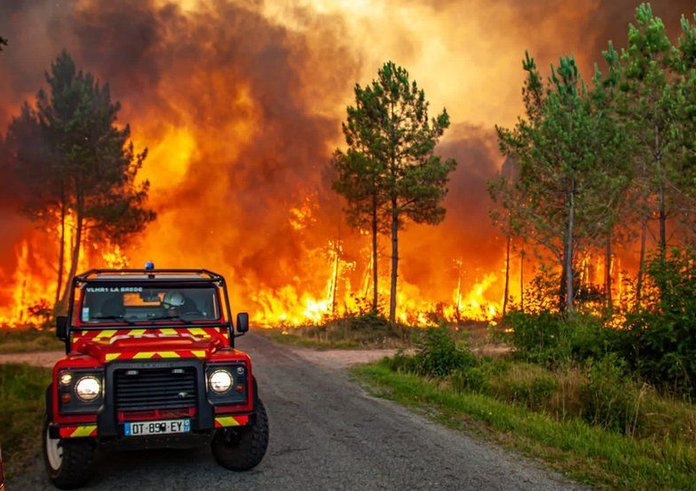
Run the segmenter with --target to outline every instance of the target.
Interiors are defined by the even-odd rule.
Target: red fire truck
[[[57,320],[57,336],[65,342],[66,355],[54,365],[51,385],[47,388],[43,451],[46,468],[52,482],[64,490],[85,485],[92,475],[95,448],[100,445],[128,448],[165,447],[209,442],[215,459],[225,468],[240,471],[250,469],[260,463],[266,452],[269,434],[267,413],[259,396],[250,357],[235,347],[235,339],[248,331],[248,313],[237,313],[236,328],[232,322],[229,298],[225,281],[221,275],[207,270],[157,270],[150,263],[144,270],[92,270],[73,278],[68,315]]]

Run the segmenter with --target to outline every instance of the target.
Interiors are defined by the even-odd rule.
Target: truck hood
[[[169,359],[184,358],[209,358],[214,352],[223,347],[223,341],[217,337],[203,338],[192,336],[168,335],[145,333],[141,335],[116,336],[105,339],[83,339],[74,346],[74,351],[97,359],[102,363],[107,363],[116,360],[140,360],[165,358]]]

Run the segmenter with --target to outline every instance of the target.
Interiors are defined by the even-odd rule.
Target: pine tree
[[[641,179],[647,192],[643,199],[647,203],[642,221],[638,295],[640,296],[649,219],[654,210],[658,216],[659,229],[658,244],[660,256],[664,260],[667,244],[667,220],[671,213],[671,198],[669,188],[675,183],[676,123],[679,104],[671,73],[671,67],[674,61],[674,48],[666,33],[662,20],[653,14],[650,4],[642,4],[636,9],[635,24],[629,24],[628,47],[622,51],[621,60],[623,66],[624,114],[628,129],[633,135],[637,143],[634,158],[637,176]],[[649,203],[656,202],[654,206]]]
[[[550,79],[544,87],[533,59],[527,55],[522,65],[527,74],[523,93],[526,115],[513,129],[497,128],[502,154],[519,162],[519,177],[512,186],[493,182],[491,188],[492,196],[503,205],[509,215],[509,226],[515,233],[536,244],[552,256],[560,266],[559,305],[560,309],[573,310],[575,297],[575,266],[579,253],[598,233],[604,207],[598,196],[607,189],[607,175],[597,161],[611,161],[606,149],[611,149],[617,132],[611,131],[610,120],[600,111],[596,111],[573,58],[562,57],[558,68],[552,67]]]
[[[410,82],[408,71],[388,61],[378,72],[378,78],[364,88],[356,86],[356,107],[348,109],[348,123],[343,126],[349,128],[350,138],[346,137],[350,152],[337,160],[345,165],[351,162],[355,169],[355,179],[342,179],[340,167],[339,177],[334,187],[350,201],[351,197],[364,197],[366,189],[370,191],[373,201],[362,208],[372,213],[371,221],[379,231],[382,224],[389,227],[392,248],[389,320],[393,326],[396,321],[398,264],[398,234],[408,220],[418,223],[436,224],[444,220],[445,210],[440,204],[447,191],[448,176],[457,167],[454,160],[443,160],[434,154],[435,146],[450,122],[446,110],[430,120],[424,92],[415,82]]]
[[[145,207],[149,183],[135,184],[135,178],[146,156],[146,152],[135,153],[130,139],[130,129],[128,125],[120,129],[115,125],[121,105],[112,102],[108,84],[102,85],[91,74],[78,71],[70,55],[64,51],[57,57],[46,77],[51,95],[42,90],[38,92],[35,110],[25,103],[21,114],[12,121],[8,133],[8,140],[14,168],[20,181],[29,189],[43,188],[42,194],[32,196],[22,207],[34,218],[59,217],[61,230],[64,234],[68,213],[74,218],[74,242],[69,253],[68,279],[61,291],[63,263],[63,236],[61,238],[57,311],[64,309],[71,278],[76,274],[82,248],[86,234],[91,241],[122,244],[127,238],[143,229],[156,215]]]

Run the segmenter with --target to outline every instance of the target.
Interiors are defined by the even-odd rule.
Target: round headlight
[[[92,401],[99,397],[101,390],[101,384],[100,380],[93,376],[85,376],[78,380],[75,386],[75,392],[79,399],[86,402]]]
[[[217,370],[210,374],[209,379],[210,388],[217,393],[224,393],[228,391],[232,385],[233,380],[231,375],[229,371],[220,369],[222,370]]]

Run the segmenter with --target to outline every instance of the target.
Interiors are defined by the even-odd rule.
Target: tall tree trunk
[[[572,311],[574,307],[573,282],[573,251],[574,245],[573,241],[574,235],[575,189],[575,181],[572,177],[569,184],[568,200],[569,204],[567,228],[564,247],[564,261],[563,268],[565,275],[565,292],[566,302],[565,306],[567,311]]]
[[[641,241],[639,259],[639,265],[637,281],[636,288],[636,306],[640,308],[642,297],[642,291],[644,275],[644,268],[646,249],[647,225],[647,218],[643,216],[642,220],[641,235]]]
[[[84,224],[82,214],[79,208],[76,211],[76,225],[74,238],[74,242],[71,253],[71,260],[70,267],[61,299],[59,305],[62,313],[67,312],[69,306],[67,304],[69,297],[73,279],[77,272],[81,249],[82,233]]]
[[[62,290],[62,284],[64,273],[65,251],[65,231],[66,209],[67,207],[62,192],[61,194],[60,226],[60,239],[58,259],[58,266],[55,298],[53,307],[54,315],[57,310],[60,302]]]
[[[612,233],[610,228],[607,234],[606,240],[605,261],[605,277],[604,279],[606,295],[607,309],[609,310],[613,309],[612,287],[611,268],[612,264],[612,250],[611,243]]]
[[[378,260],[377,256],[378,238],[377,233],[378,235],[377,199],[376,192],[373,193],[372,212],[372,261],[373,283],[372,313],[376,315],[378,312]]]
[[[664,184],[661,179],[659,186],[659,192],[658,196],[659,204],[659,240],[660,258],[663,263],[665,261],[666,253],[666,216],[665,193]]]
[[[391,274],[390,300],[389,321],[393,327],[395,324],[397,301],[397,287],[398,265],[398,216],[397,201],[394,196],[392,199],[392,224],[391,231],[392,251]]]
[[[524,260],[525,252],[522,248],[520,256],[520,308],[523,313],[525,308],[524,303]]]
[[[339,265],[339,256],[338,239],[336,242],[337,245],[334,248],[334,257],[333,272],[332,297],[332,317],[335,317],[336,313],[337,287]]]
[[[666,254],[666,215],[665,192],[665,182],[664,173],[661,160],[661,141],[659,129],[656,124],[654,128],[655,136],[655,140],[654,155],[657,173],[658,183],[658,202],[659,224],[659,249],[661,262],[664,262]]]
[[[506,244],[506,258],[505,265],[506,263],[505,273],[505,277],[504,296],[502,310],[502,315],[505,316],[507,309],[508,300],[509,294],[509,282],[510,260],[511,236],[512,235],[508,234]]]

